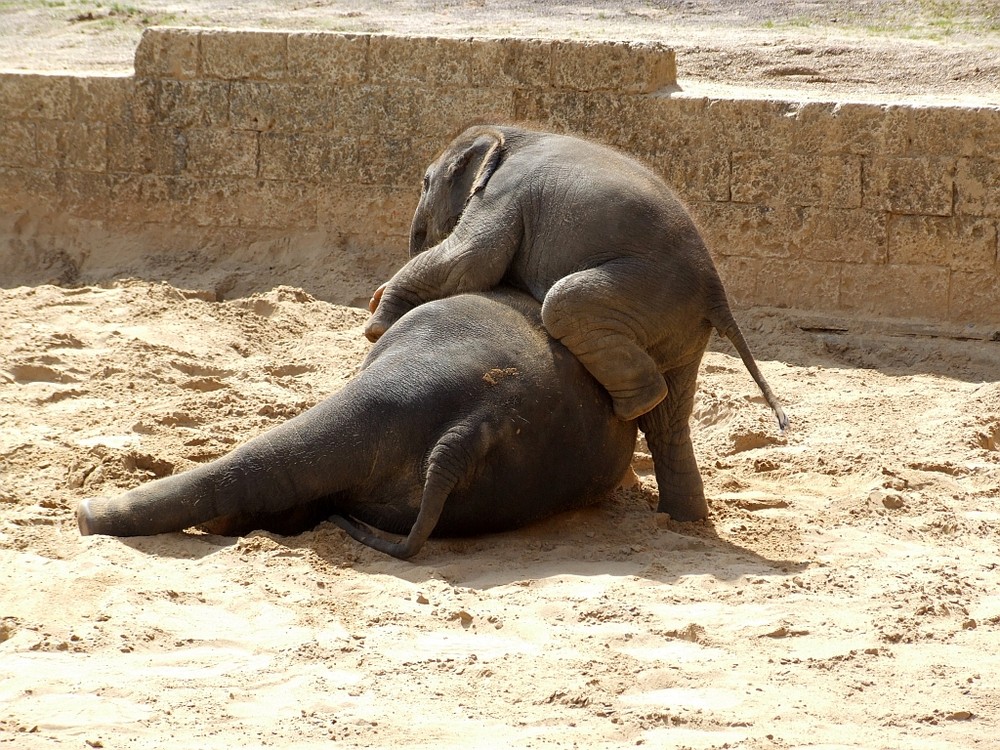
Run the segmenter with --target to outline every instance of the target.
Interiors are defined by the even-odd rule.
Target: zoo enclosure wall
[[[674,51],[659,43],[434,38],[304,32],[149,29],[137,47],[133,77],[0,74],[0,284],[79,281],[152,267],[168,270],[186,262],[265,263],[271,268],[304,267],[336,277],[358,302],[405,260],[408,227],[424,168],[455,132],[473,120],[522,121],[603,141],[641,158],[664,176],[691,209],[706,236],[735,305],[787,307],[838,314],[914,318],[940,323],[993,325],[1000,322],[1000,109],[707,97],[677,88]]]

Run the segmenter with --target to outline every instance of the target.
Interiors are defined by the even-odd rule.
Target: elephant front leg
[[[366,325],[364,333],[367,339],[374,343],[398,320],[407,312],[420,304],[423,300],[415,295],[407,293],[405,289],[401,292],[391,286],[392,281],[381,284],[375,291],[369,302],[369,308],[371,315]]]
[[[520,243],[521,233],[512,228],[521,224],[515,205],[506,205],[500,209],[483,208],[477,201],[474,211],[471,205],[451,234],[439,244],[412,257],[391,279],[377,289],[368,305],[372,314],[365,328],[365,335],[371,341],[376,341],[405,313],[421,304],[465,292],[487,291],[500,283]]]
[[[689,420],[692,413],[699,361],[664,373],[664,377],[670,392],[669,396],[653,410],[639,418],[638,425],[645,435],[652,456],[659,493],[658,512],[667,513],[675,520],[686,521],[705,519],[708,514],[708,507],[690,436]]]

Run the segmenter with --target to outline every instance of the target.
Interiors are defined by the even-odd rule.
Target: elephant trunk
[[[240,513],[279,513],[343,490],[352,483],[367,452],[362,436],[368,433],[349,391],[357,390],[348,386],[341,392],[292,420],[254,438],[226,456],[186,472],[147,483],[117,497],[84,499],[77,508],[77,520],[82,535],[103,534],[118,536],[150,535],[178,531],[222,517]]]
[[[412,223],[411,227],[409,243],[409,256],[412,257],[417,255],[427,249],[427,236],[426,223],[415,217]]]

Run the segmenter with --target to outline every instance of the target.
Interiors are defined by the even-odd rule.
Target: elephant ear
[[[475,194],[483,190],[497,168],[503,155],[504,137],[500,131],[488,130],[479,135],[455,157],[449,166],[448,170],[452,185],[453,195],[461,200],[461,205],[467,204]]]

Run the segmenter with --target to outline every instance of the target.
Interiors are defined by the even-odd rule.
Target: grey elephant
[[[505,126],[475,126],[460,134],[427,169],[411,229],[409,261],[373,295],[366,335],[376,341],[399,317],[417,305],[452,294],[490,288],[504,281],[524,289],[542,303],[542,318],[549,333],[565,345],[612,396],[616,415],[623,420],[637,419],[651,449],[660,497],[658,509],[682,521],[706,517],[708,509],[689,434],[698,368],[713,327],[732,342],[784,431],[789,421],[761,373],[732,314],[725,290],[709,253],[691,217],[666,184],[649,169],[616,150],[574,137]]]
[[[615,488],[629,467],[636,438],[636,425],[615,419],[608,395],[564,347],[550,338],[541,325],[539,303],[523,293],[499,289],[485,294],[462,295],[421,306],[406,315],[369,352],[358,375],[338,392],[306,412],[242,445],[230,454],[189,471],[150,482],[117,497],[86,499],[76,507],[80,533],[125,536],[160,534],[203,524],[213,533],[242,533],[255,527],[293,534],[331,516],[356,540],[403,559],[417,554],[431,533],[455,536],[501,531],[598,500]],[[395,541],[358,523],[405,538]]]

